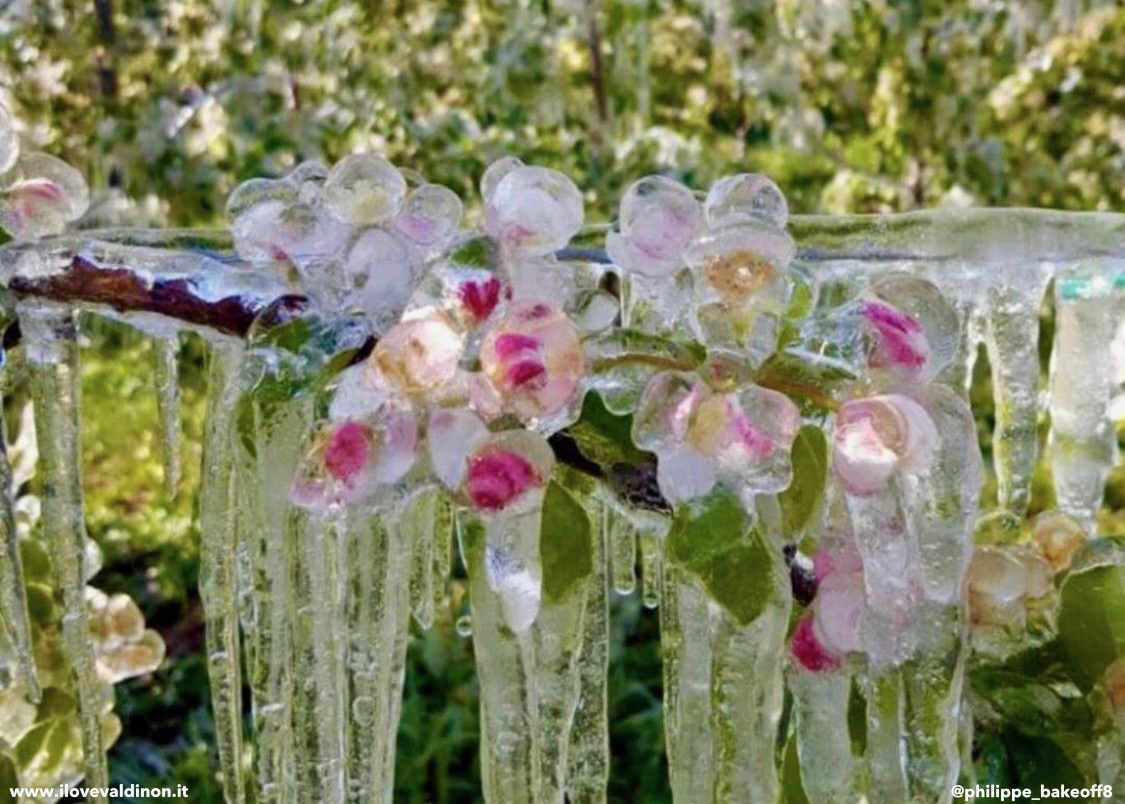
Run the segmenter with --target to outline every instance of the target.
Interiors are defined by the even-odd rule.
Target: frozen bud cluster
[[[347,156],[330,169],[316,162],[303,163],[281,179],[253,179],[237,187],[228,199],[227,212],[236,249],[243,260],[298,274],[309,293],[324,303],[366,315],[378,332],[391,324],[405,308],[423,267],[440,256],[455,238],[462,213],[461,200],[448,188],[422,182],[412,187],[402,172],[382,157],[367,152]]]
[[[974,648],[985,653],[1003,656],[1031,642],[1040,642],[1055,632],[1059,601],[1057,591],[1053,582],[1056,569],[1041,551],[1038,543],[1005,545],[978,547],[973,554],[968,575],[971,634]]]
[[[0,228],[17,240],[32,240],[59,234],[85,213],[89,205],[89,189],[81,173],[58,158],[39,152],[21,152],[14,119],[6,107],[0,106]]]
[[[98,589],[86,587],[86,601],[92,637],[96,646],[95,656],[97,676],[104,683],[115,684],[125,679],[153,672],[164,659],[165,645],[157,631],[146,629],[142,613],[132,598],[124,594],[107,595]]]

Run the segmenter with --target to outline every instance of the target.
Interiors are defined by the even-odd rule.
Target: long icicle
[[[398,511],[389,507],[349,511],[347,523],[347,612],[348,736],[348,802],[393,802],[395,746],[400,714],[410,615],[409,577],[411,553],[404,541],[402,517],[415,516],[414,501],[408,499]]]
[[[713,793],[714,765],[711,735],[711,696],[712,658],[710,649],[708,603],[705,592],[697,581],[684,570],[670,563],[664,565],[660,604],[661,645],[663,657],[663,697],[665,741],[673,799],[686,802],[711,801]]]
[[[604,804],[606,800],[610,758],[609,751],[607,685],[609,644],[609,559],[607,544],[613,537],[613,530],[623,519],[604,500],[599,506],[602,510],[602,520],[594,530],[592,546],[592,573],[587,583],[582,635],[579,657],[579,698],[571,730],[567,777],[568,798],[575,804]],[[627,534],[633,539],[631,527]]]
[[[1095,518],[1103,497],[1106,473],[1114,464],[1115,437],[1108,410],[1113,379],[1111,371],[1095,368],[1090,361],[1100,358],[1099,365],[1110,363],[1108,344],[1112,343],[1117,323],[1121,320],[1115,309],[1121,307],[1123,300],[1114,298],[1112,284],[1107,280],[1100,281],[1076,270],[1066,272],[1057,279],[1055,346],[1050,379],[1051,430],[1049,452],[1059,510],[1073,517],[1088,532],[1094,532]]]
[[[714,604],[709,605],[711,654],[711,738],[714,744],[714,784],[712,800],[746,802],[750,804],[772,804],[778,799],[779,789],[775,750],[785,691],[786,636],[792,603],[788,572],[783,561],[779,537],[780,511],[775,497],[759,494],[756,503],[759,515],[759,530],[755,535],[762,547],[763,560],[771,561],[770,584],[762,611],[750,623],[740,623],[726,610]]]
[[[245,547],[250,556],[243,579],[253,613],[253,629],[243,626],[248,658],[247,678],[252,700],[259,802],[294,802],[292,706],[293,664],[291,603],[295,595],[293,577],[298,561],[296,547],[300,542],[300,517],[293,515],[289,502],[289,486],[313,419],[313,399],[310,394],[282,405],[253,403],[254,420],[252,452],[244,453],[242,474],[245,478]]]
[[[179,342],[176,336],[157,338],[153,345],[154,375],[158,416],[161,424],[161,442],[165,488],[169,497],[175,497],[181,474],[181,469],[178,362]]]
[[[12,509],[13,483],[11,468],[8,460],[6,438],[7,431],[3,414],[3,403],[0,399],[0,529],[3,543],[0,554],[0,623],[6,626],[16,650],[19,679],[27,688],[28,695],[35,704],[41,700],[41,689],[34,657],[34,647],[32,641],[19,540]]]
[[[242,343],[224,340],[212,342],[209,367],[208,406],[199,502],[201,542],[199,590],[206,616],[206,640],[212,702],[224,792],[227,804],[242,804],[247,798],[242,766],[243,752],[241,674],[236,583],[236,551],[237,537],[233,458],[234,434],[233,429],[243,351]]]
[[[1046,288],[1047,276],[1041,270],[1038,282],[1030,270],[1020,274],[1020,281],[1012,281],[991,289],[985,314],[985,341],[991,367],[996,421],[993,448],[998,485],[999,506],[1022,515],[1029,504],[1031,479],[1037,452],[1037,415],[1039,399],[1039,359],[1038,355],[1039,309]],[[1021,264],[1018,268],[1032,268]]]
[[[79,427],[79,354],[74,316],[69,309],[21,305],[19,313],[25,339],[26,358],[34,407],[43,484],[43,527],[54,567],[55,582],[62,595],[64,610],[62,621],[64,649],[73,668],[81,729],[86,784],[92,787],[107,787],[108,774],[101,720],[104,700],[97,677],[85,599],[86,579],[84,560],[87,537],[84,524]],[[105,801],[99,796],[91,801]]]
[[[481,701],[481,770],[484,799],[487,804],[506,804],[510,802],[535,802],[537,783],[536,709],[531,666],[531,649],[526,634],[515,634],[506,622],[500,596],[491,589],[485,568],[487,535],[485,525],[477,518],[459,513],[457,518],[461,552],[466,559],[469,572],[473,620],[472,635]],[[524,517],[517,525],[535,526],[534,538],[538,538],[538,517]]]

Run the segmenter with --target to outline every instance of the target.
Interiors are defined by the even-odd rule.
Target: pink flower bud
[[[793,634],[790,646],[791,654],[798,664],[805,669],[812,672],[821,672],[837,668],[840,663],[840,656],[831,652],[828,648],[821,643],[815,632],[812,615],[806,614],[799,622]]]
[[[480,324],[489,318],[500,301],[502,287],[498,277],[489,277],[488,279],[476,281],[472,280],[462,282],[457,292],[461,302],[472,318],[474,324]]]
[[[524,419],[538,418],[558,412],[574,400],[584,368],[583,357],[577,331],[565,314],[551,303],[521,299],[513,304],[506,315],[494,325],[483,341],[480,354],[482,370],[509,410]]]
[[[368,426],[355,422],[348,422],[333,430],[326,447],[324,459],[325,467],[330,475],[336,480],[346,484],[352,482],[355,478],[369,463],[374,445],[374,435]]]
[[[477,508],[489,511],[503,510],[533,487],[541,485],[541,479],[530,462],[520,454],[497,448],[491,448],[470,458],[467,477],[467,493]]]
[[[917,471],[927,464],[939,442],[939,436],[932,418],[919,403],[906,396],[892,394],[851,401],[840,407],[836,420],[833,467],[835,475],[849,492],[857,496],[870,496],[882,490],[893,475],[900,471]]]
[[[867,302],[862,309],[862,314],[874,337],[874,342],[870,358],[870,366],[877,368],[903,369],[914,371],[922,369],[930,357],[930,348],[922,326],[916,319],[889,305],[878,302]]]

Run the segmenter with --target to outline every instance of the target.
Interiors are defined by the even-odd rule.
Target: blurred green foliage
[[[453,188],[473,207],[476,182],[487,163],[506,152],[565,171],[587,191],[588,219],[608,219],[625,184],[646,173],[666,172],[700,188],[724,173],[748,169],[769,173],[800,212],[888,211],[944,204],[1032,205],[1072,209],[1125,209],[1125,9],[1112,3],[1059,0],[1007,2],[887,0],[847,3],[836,0],[604,0],[320,0],[94,0],[0,0],[0,98],[22,121],[25,143],[61,155],[82,169],[99,195],[93,222],[195,226],[222,222],[224,196],[244,178],[282,173],[297,162],[370,148]],[[169,658],[161,672],[119,685],[117,710],[125,729],[111,756],[113,781],[189,785],[194,801],[219,801],[196,581],[198,536],[193,520],[203,408],[202,346],[185,338],[182,352],[184,481],[175,500],[163,493],[150,343],[122,326],[88,320],[83,383],[88,528],[106,552],[100,587],[131,594],[167,641]],[[411,644],[398,764],[399,798],[407,803],[473,801],[478,794],[476,690],[469,641],[454,634],[463,589],[455,582],[454,605]],[[657,618],[632,597],[615,603],[610,683],[613,760],[610,801],[668,801],[662,746]],[[1043,739],[1010,732],[984,735],[979,761],[1004,765],[1015,742],[1042,749]],[[1125,470],[1111,480],[1102,524],[1125,531]],[[986,452],[991,432],[987,363],[978,361],[974,403]],[[1049,477],[1039,473],[1032,509],[1050,506]]]

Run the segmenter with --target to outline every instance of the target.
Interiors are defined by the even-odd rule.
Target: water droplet
[[[456,620],[455,627],[456,633],[462,637],[470,637],[472,634],[472,622],[471,615],[466,614],[461,616]]]

